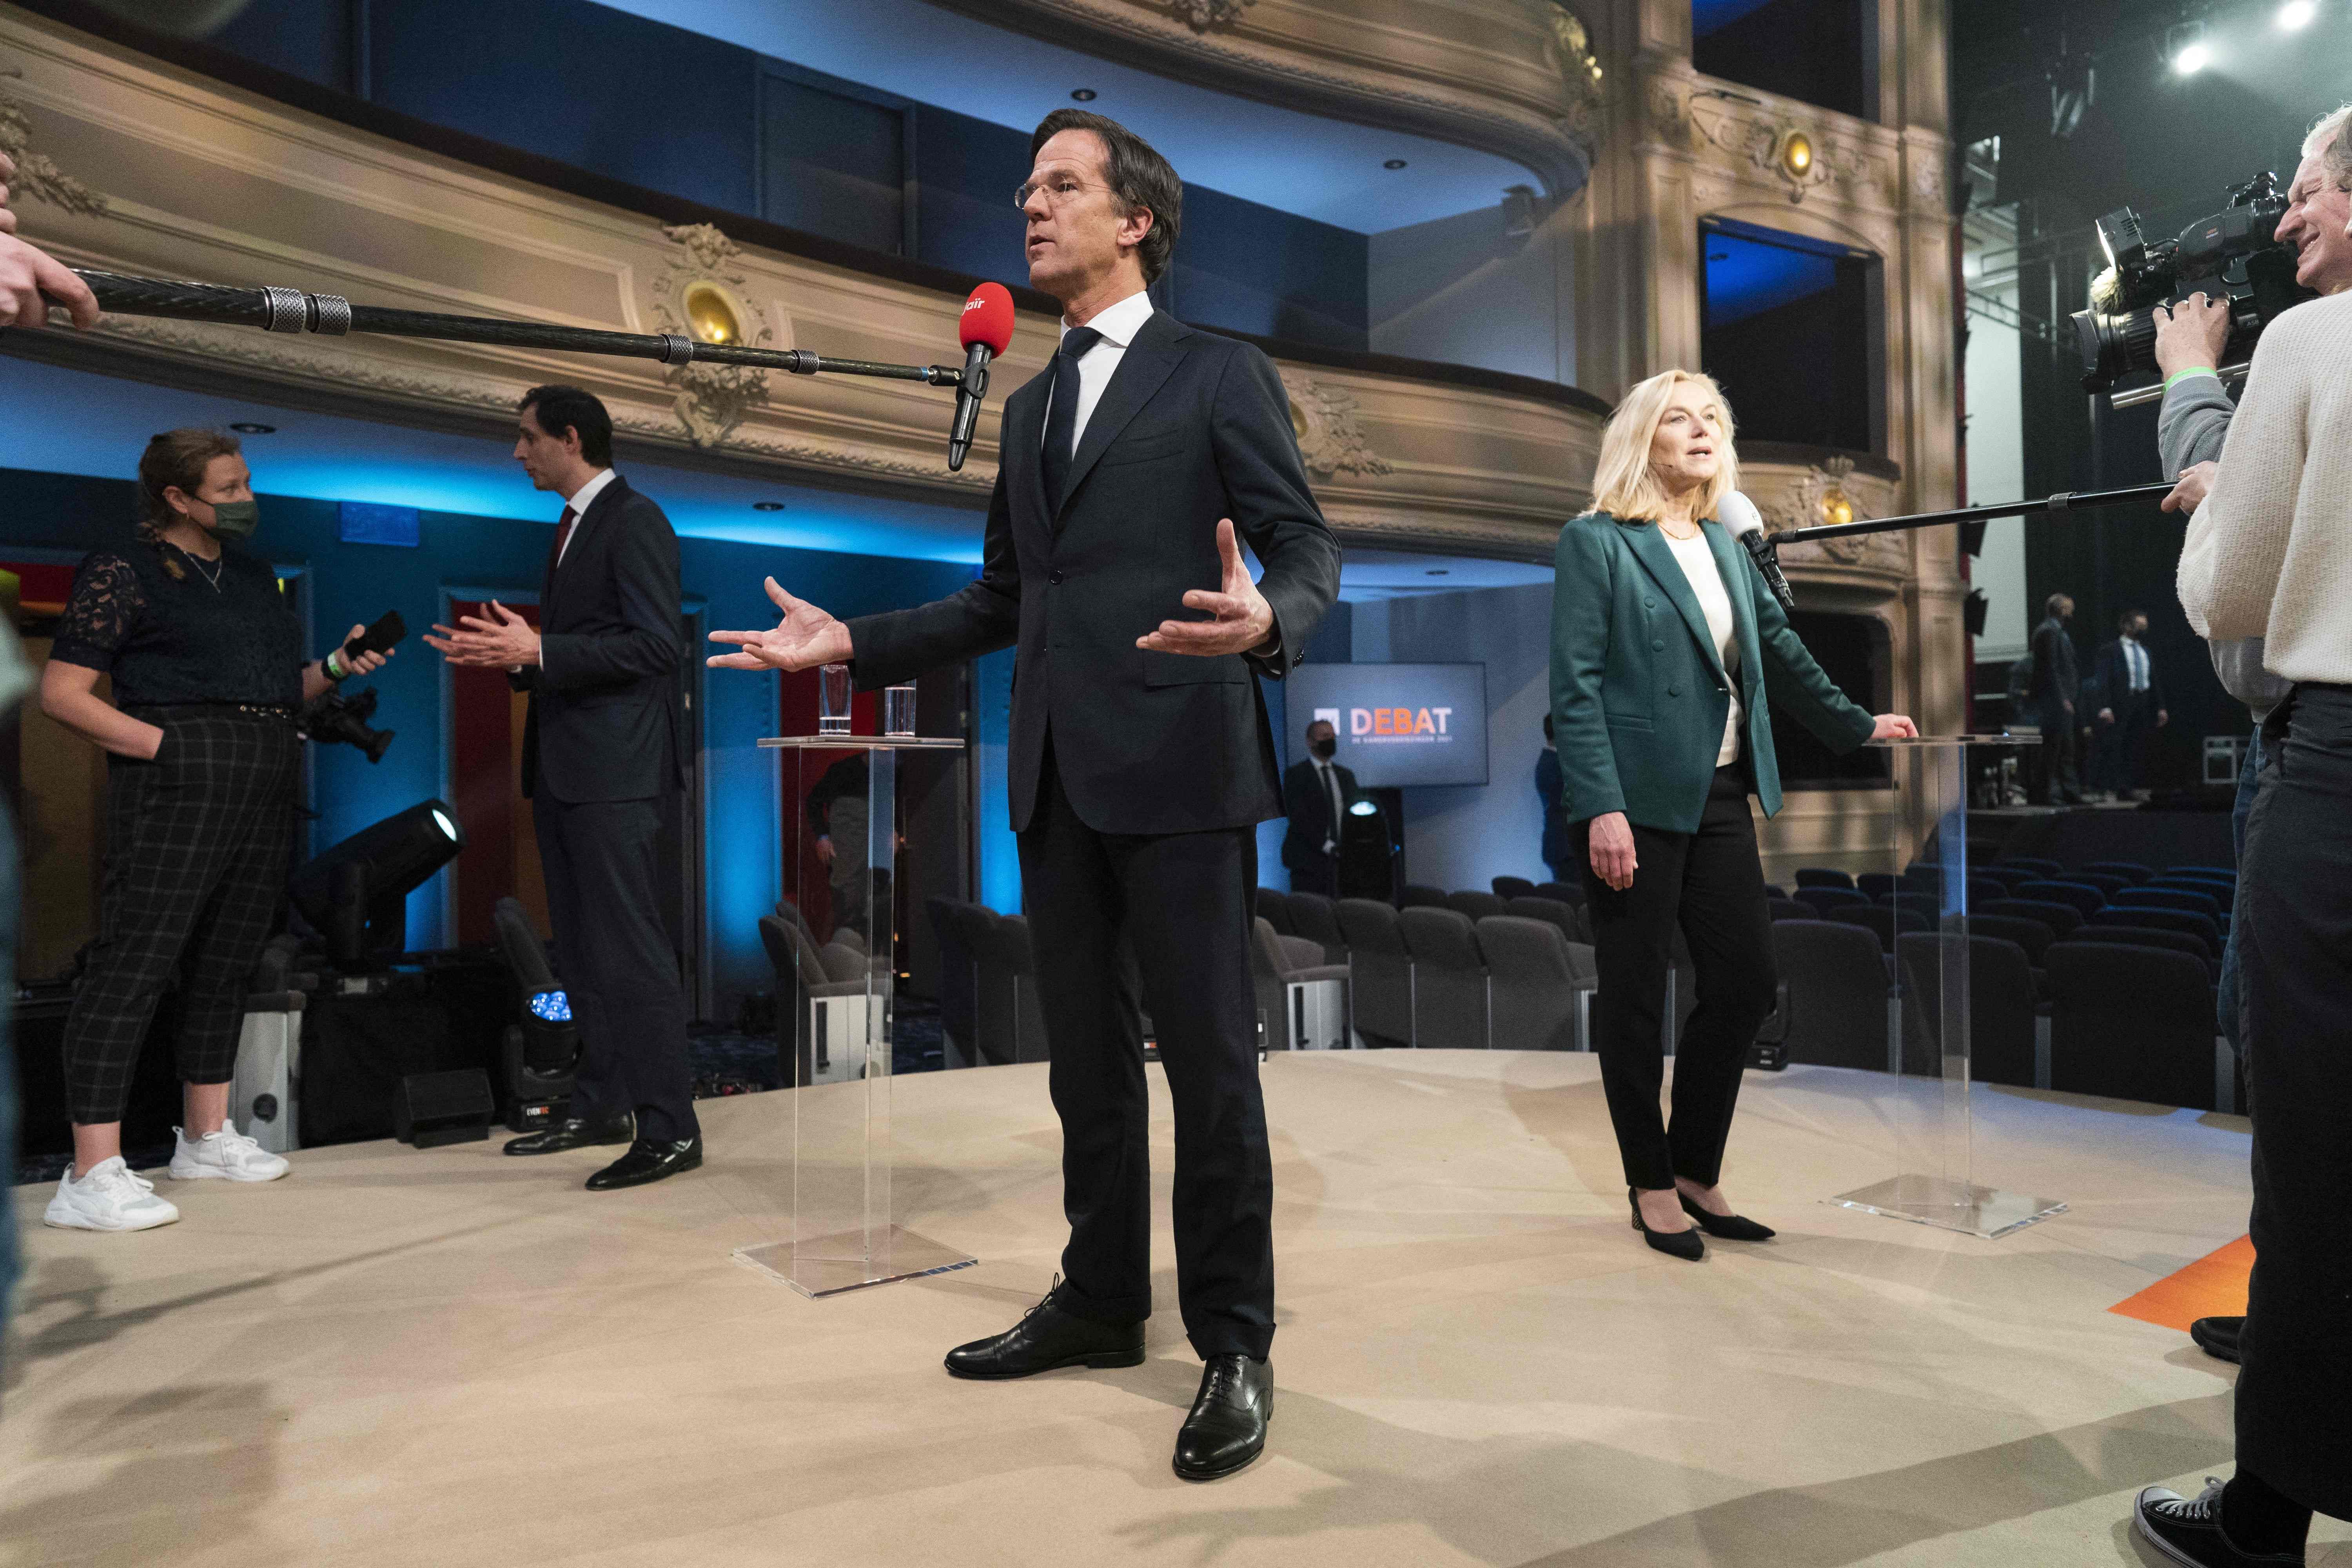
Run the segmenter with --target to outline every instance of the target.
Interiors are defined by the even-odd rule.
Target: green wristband
[[[2184,369],[2168,377],[2162,385],[2168,393],[2175,384],[2187,378],[2202,375],[2219,378],[2218,369],[2210,366],[2196,366]]]

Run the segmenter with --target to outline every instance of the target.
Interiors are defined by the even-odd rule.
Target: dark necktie
[[[563,512],[546,564],[542,594],[542,602],[551,597],[556,572],[568,541],[578,520],[577,513],[568,504]]]
[[[1329,843],[1335,846],[1339,843],[1342,827],[1343,809],[1335,769],[1332,765],[1326,763],[1319,766],[1325,784],[1330,818],[1330,828],[1327,837]]]
[[[1045,440],[1042,470],[1049,506],[1057,514],[1064,500],[1074,457],[1080,384],[1078,361],[1103,338],[1098,331],[1084,327],[1069,331],[1062,339],[1054,363],[1055,377]]]

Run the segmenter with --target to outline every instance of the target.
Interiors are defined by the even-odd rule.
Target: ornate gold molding
[[[1279,374],[1289,397],[1291,417],[1304,461],[1310,471],[1326,476],[1342,473],[1353,475],[1387,475],[1393,472],[1391,463],[1370,450],[1359,422],[1359,401],[1349,393],[1319,382],[1300,371],[1286,370]]]
[[[1195,32],[1205,32],[1213,27],[1230,26],[1257,0],[1134,0],[1135,4],[1168,10],[1189,23]]]
[[[1790,204],[1801,204],[1811,194],[1831,186],[1846,200],[1879,206],[1895,205],[1897,193],[1893,160],[1887,153],[1824,123],[1766,108],[1761,112],[1707,97],[1708,90],[1667,79],[1651,81],[1648,100],[1652,130],[1669,146],[1706,158],[1711,151],[1725,153],[1755,173],[1769,175]]]
[[[12,197],[20,195],[60,207],[69,213],[95,216],[107,216],[108,199],[79,180],[65,174],[47,156],[29,151],[33,129],[22,105],[4,89],[0,89],[0,153],[5,153],[16,165],[16,174],[10,187]],[[0,80],[23,78],[21,68],[0,68]]]

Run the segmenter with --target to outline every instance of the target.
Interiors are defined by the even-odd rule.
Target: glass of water
[[[892,737],[913,737],[917,731],[917,687],[911,684],[887,687],[883,694],[883,734]]]
[[[821,667],[819,734],[848,734],[852,727],[852,679],[850,667],[845,663],[829,663]]]

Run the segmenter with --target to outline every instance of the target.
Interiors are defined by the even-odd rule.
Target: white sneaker
[[[104,1231],[134,1231],[172,1224],[181,1218],[176,1205],[153,1195],[153,1184],[131,1173],[122,1158],[118,1155],[102,1162],[77,1182],[69,1165],[61,1177],[58,1189],[45,1211],[44,1222],[51,1226]]]
[[[238,1133],[232,1121],[225,1120],[221,1129],[190,1142],[180,1129],[175,1128],[175,1148],[168,1171],[172,1178],[179,1181],[218,1178],[242,1182],[266,1182],[284,1176],[291,1167],[284,1158],[261,1149],[254,1139]]]

